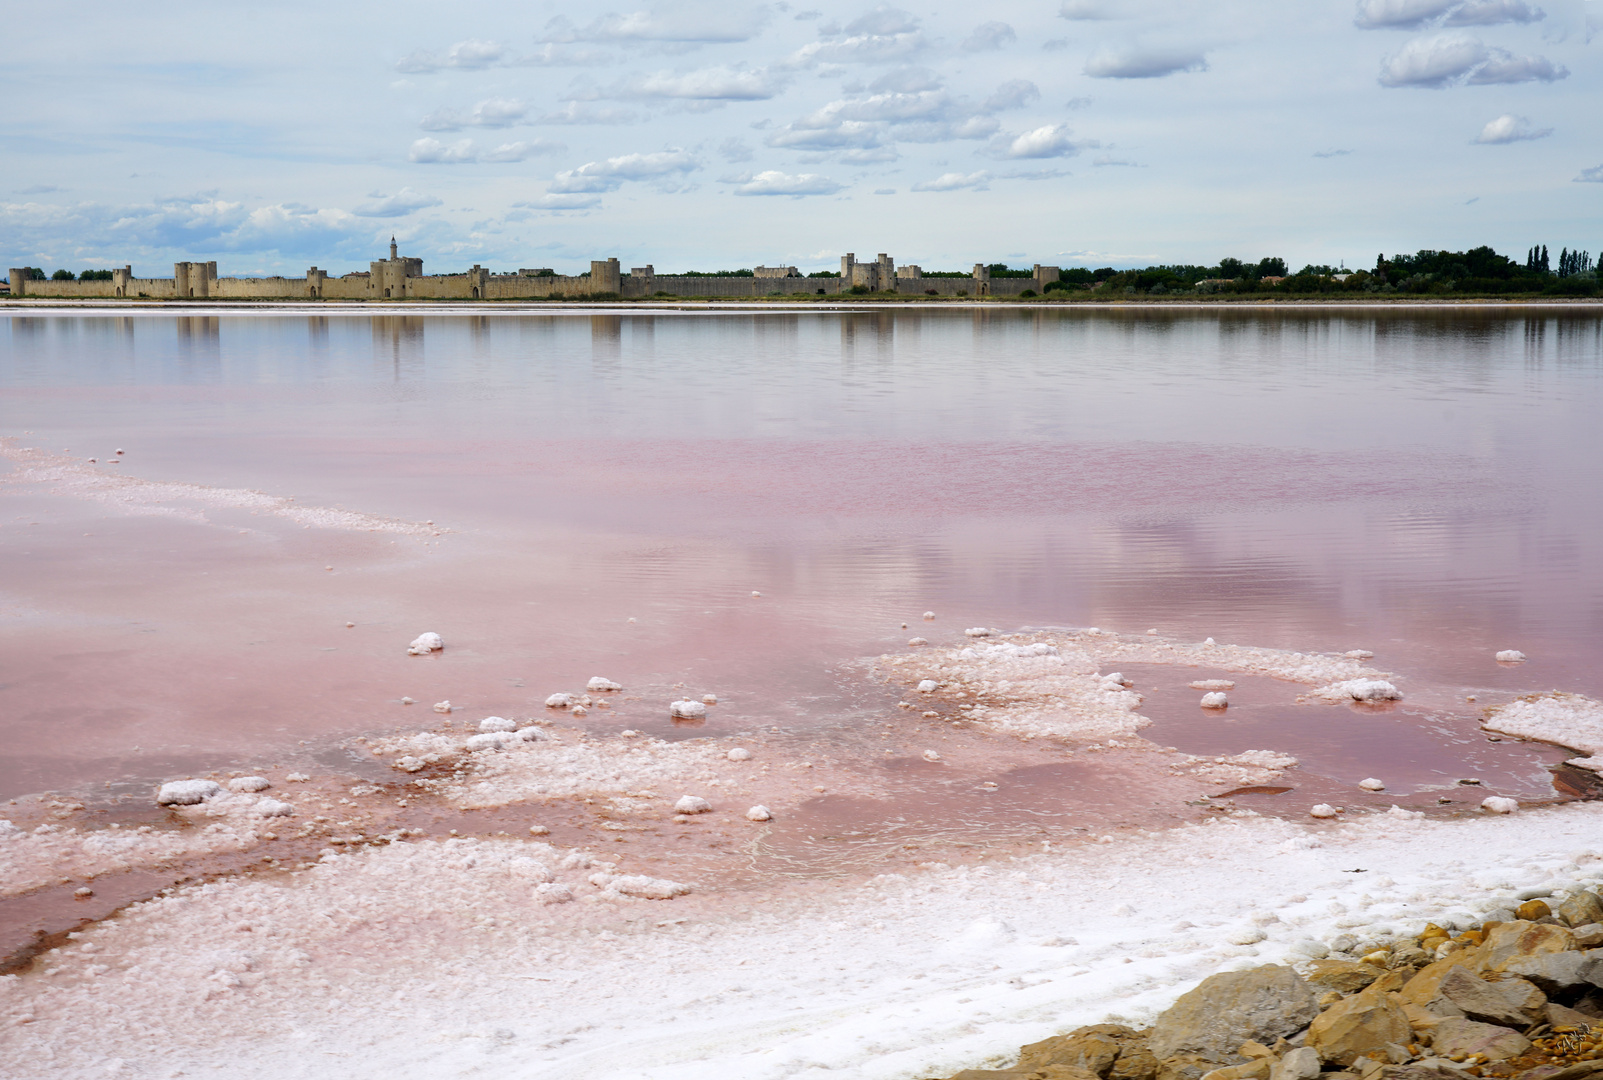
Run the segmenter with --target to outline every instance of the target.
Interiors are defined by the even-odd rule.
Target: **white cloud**
[[[1119,47],[1103,45],[1086,62],[1083,73],[1094,78],[1119,78],[1124,79],[1155,78],[1183,72],[1205,71],[1208,67],[1204,54],[1194,49],[1181,47],[1152,47],[1130,46]]]
[[[367,201],[354,208],[352,213],[360,217],[390,218],[406,216],[418,210],[441,205],[443,201],[437,197],[416,192],[408,187],[403,187],[393,195],[386,196],[374,194]]]
[[[1578,176],[1574,178],[1574,182],[1603,183],[1603,164],[1583,169]]]
[[[1522,0],[1359,0],[1354,19],[1355,26],[1367,29],[1416,29],[1428,26],[1464,26],[1535,22],[1545,18],[1545,12]]]
[[[811,66],[818,63],[886,63],[907,58],[924,48],[925,41],[917,18],[907,12],[884,5],[848,24],[843,30],[830,26],[819,27],[824,40],[803,46],[790,59],[793,66]]]
[[[507,47],[497,42],[472,39],[454,44],[442,54],[422,51],[415,52],[394,65],[396,70],[405,73],[427,73],[447,69],[481,70],[503,62],[510,56]]]
[[[1474,142],[1482,144],[1501,144],[1540,139],[1552,134],[1553,128],[1537,129],[1532,128],[1528,119],[1505,114],[1487,123]]]
[[[592,194],[548,194],[533,200],[516,202],[512,204],[515,208],[538,210],[556,211],[586,209],[596,206],[601,202],[600,196]]]
[[[667,178],[698,170],[701,166],[694,156],[682,150],[676,149],[648,154],[635,153],[584,164],[576,169],[558,173],[548,187],[554,193],[597,193],[617,190],[624,182]]]
[[[661,72],[631,80],[622,92],[611,96],[653,97],[706,100],[761,100],[772,98],[784,88],[786,80],[782,75],[769,69],[711,68],[684,73]]]
[[[877,125],[858,121],[843,121],[831,127],[807,128],[789,127],[780,130],[769,136],[766,142],[770,147],[802,150],[821,151],[852,148],[865,149],[880,146],[881,127]]]
[[[736,184],[732,193],[743,196],[788,196],[827,195],[840,191],[844,186],[824,176],[816,174],[803,174],[793,175],[774,170],[767,170],[754,175],[746,174],[723,181]]]
[[[1059,10],[1059,17],[1075,21],[1097,21],[1113,19],[1118,17],[1111,3],[1106,0],[1063,0]]]
[[[542,124],[582,125],[587,124],[605,125],[630,124],[640,120],[640,115],[629,110],[578,102],[570,102],[559,111],[543,114],[534,122]]]
[[[684,2],[651,10],[602,15],[583,28],[575,27],[564,15],[550,19],[539,41],[560,44],[583,41],[600,42],[725,43],[745,41],[757,36],[767,21],[768,13],[764,5],[739,5]]]
[[[1463,84],[1501,84],[1534,81],[1554,81],[1568,76],[1568,70],[1540,56],[1516,56],[1502,49],[1489,48],[1477,39],[1457,34],[1444,34],[1409,41],[1395,54],[1383,60],[1379,77],[1381,85],[1391,87],[1441,88]]]
[[[1087,146],[1096,146],[1095,142],[1077,143],[1072,139],[1070,130],[1064,125],[1053,124],[1040,127],[1012,138],[1004,137],[994,141],[989,151],[995,156],[1014,159],[1032,159],[1074,156]]]
[[[957,172],[949,172],[929,181],[914,183],[910,190],[917,192],[940,192],[964,189],[987,190],[991,177],[989,173],[983,170],[967,175]]]
[[[464,139],[448,144],[426,137],[413,142],[409,154],[410,160],[417,163],[446,164],[493,163],[520,162],[532,156],[560,152],[564,146],[541,139],[504,143],[487,150],[481,150],[473,139]]]
[[[1001,127],[993,112],[1022,106],[1040,97],[1038,87],[1026,80],[1006,81],[980,105],[950,95],[933,73],[917,68],[898,68],[869,85],[870,93],[833,101],[768,136],[768,146],[811,152],[853,151],[853,161],[894,160],[898,155],[890,148],[897,142],[931,143],[988,138]]]
[[[1013,28],[1006,23],[998,21],[990,21],[978,25],[960,44],[965,51],[975,52],[996,50],[1017,40],[1017,35]]]
[[[466,115],[447,109],[437,110],[422,119],[420,125],[425,131],[455,131],[467,126],[498,128],[508,127],[523,122],[528,112],[528,103],[518,99],[492,98],[478,102]]]
[[[1021,107],[1040,98],[1040,91],[1034,83],[1023,79],[1015,79],[1002,84],[980,105],[981,111],[992,112]]]

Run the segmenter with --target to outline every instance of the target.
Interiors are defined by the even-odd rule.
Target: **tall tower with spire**
[[[390,259],[394,260],[398,258],[398,248],[395,236],[392,233],[392,237],[390,245]]]

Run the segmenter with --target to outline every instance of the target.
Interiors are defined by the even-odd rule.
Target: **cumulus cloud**
[[[977,26],[962,42],[961,46],[965,51],[974,52],[996,50],[1017,40],[1017,34],[1009,24],[998,21],[988,21]]]
[[[502,128],[512,126],[523,121],[528,111],[527,103],[519,99],[493,98],[480,101],[467,114],[447,109],[437,110],[421,119],[420,125],[424,130],[437,131],[456,131],[468,126],[479,126],[493,128]]]
[[[1457,34],[1443,34],[1409,41],[1395,54],[1383,60],[1379,77],[1381,85],[1389,87],[1443,88],[1463,84],[1502,84],[1535,81],[1555,81],[1569,76],[1568,70],[1540,56],[1517,56],[1503,49],[1489,48],[1477,39]]]
[[[1603,164],[1583,169],[1578,176],[1574,178],[1574,182],[1603,183]]]
[[[481,149],[473,139],[464,139],[448,144],[432,138],[426,137],[414,141],[409,152],[410,160],[417,163],[443,164],[496,163],[511,163],[523,161],[532,156],[560,152],[564,146],[541,139],[504,143],[489,149]]]
[[[605,95],[611,97],[691,99],[696,100],[762,100],[771,98],[783,89],[787,79],[780,73],[766,68],[753,69],[720,67],[680,73],[661,72],[632,79]]]
[[[1534,129],[1527,118],[1505,114],[1488,122],[1474,142],[1494,145],[1541,139],[1552,134],[1553,128]]]
[[[415,52],[395,64],[396,70],[405,73],[429,73],[447,69],[479,70],[500,64],[510,59],[510,52],[506,46],[497,42],[472,39],[454,44],[442,53],[422,51]]]
[[[1004,136],[991,143],[990,152],[995,156],[1013,159],[1035,159],[1074,156],[1084,148],[1097,145],[1091,142],[1080,143],[1074,140],[1069,129],[1065,125],[1052,124],[1043,126],[1013,137]]]
[[[640,120],[639,114],[629,110],[583,102],[570,102],[561,109],[541,115],[535,122],[541,124],[582,125],[586,124],[605,125],[630,124]]]
[[[1492,25],[1510,23],[1530,23],[1544,19],[1545,12],[1522,0],[1359,0],[1354,19],[1355,26],[1367,29],[1418,29],[1423,27]]]
[[[564,16],[557,16],[549,21],[539,39],[543,43],[564,44],[576,42],[636,42],[692,44],[748,41],[759,33],[767,21],[768,13],[764,5],[733,5],[704,3],[678,3],[644,11],[605,14],[580,29]]]
[[[1130,46],[1119,47],[1103,45],[1086,62],[1083,73],[1094,78],[1119,78],[1124,79],[1155,78],[1183,72],[1205,71],[1208,67],[1204,53],[1192,49],[1180,47],[1152,47]]]
[[[811,195],[827,195],[840,191],[844,186],[824,176],[816,174],[787,174],[777,170],[767,170],[754,174],[745,174],[727,179],[723,182],[735,184],[733,194],[744,196],[786,196],[799,197]]]
[[[516,202],[512,204],[515,208],[535,210],[556,211],[587,209],[598,205],[601,201],[601,196],[593,194],[553,194],[549,193],[533,200]]]
[[[371,194],[367,201],[354,208],[352,213],[359,217],[390,218],[406,216],[418,210],[441,205],[443,201],[437,197],[417,192],[408,187],[404,187],[392,195]]]
[[[917,18],[906,11],[883,5],[841,28],[830,26],[819,27],[822,40],[802,47],[790,59],[793,66],[810,66],[822,62],[843,64],[860,63],[886,63],[908,58],[922,49],[926,44]]]
[[[911,184],[911,190],[917,192],[939,192],[965,189],[988,190],[991,175],[983,170],[966,175],[958,172],[949,172],[930,180]]]
[[[634,153],[587,163],[576,169],[558,173],[548,187],[551,192],[563,194],[580,193],[597,193],[613,191],[627,181],[664,180],[698,170],[701,166],[694,156],[680,149],[652,153]]]

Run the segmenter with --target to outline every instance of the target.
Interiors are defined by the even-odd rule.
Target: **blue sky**
[[[362,269],[395,236],[430,269],[549,267],[575,271],[606,255],[663,272],[772,264],[832,269],[843,251],[956,270],[978,261],[1100,266],[1263,257],[1369,266],[1377,253],[1486,243],[1520,256],[1530,244],[1603,248],[1603,0],[1058,0],[996,4],[728,3],[472,6],[411,3],[115,4],[89,0],[10,10],[3,43],[9,103],[1,119],[0,252],[10,264],[74,268],[123,265],[166,276],[174,259],[216,259],[223,275]]]

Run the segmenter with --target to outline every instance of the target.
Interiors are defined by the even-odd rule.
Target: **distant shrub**
[[[1037,293],[1033,290],[1029,289],[1025,289],[1018,295],[1022,298],[1033,298],[1037,296]]]
[[[854,295],[863,295],[869,293],[870,289],[864,285],[855,285],[850,288],[849,292]]]
[[[83,281],[108,281],[113,280],[113,273],[109,270],[84,270],[78,276],[78,280]]]
[[[931,296],[939,296],[939,291],[935,289],[926,289],[924,294]]]
[[[63,269],[59,269],[51,275],[51,280],[62,281],[71,281],[75,280],[75,275],[70,271]]]

